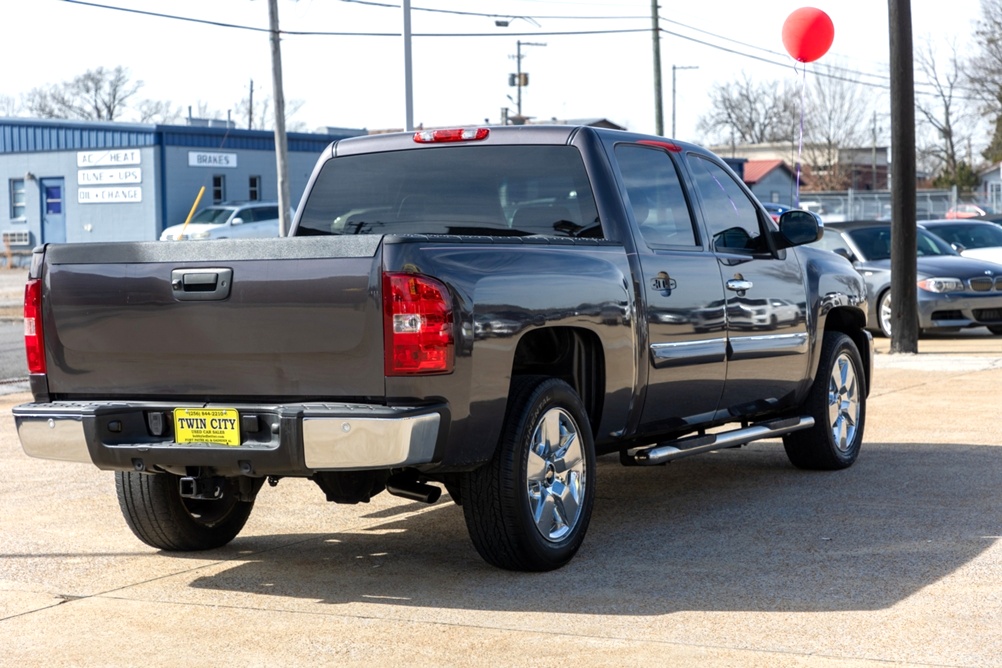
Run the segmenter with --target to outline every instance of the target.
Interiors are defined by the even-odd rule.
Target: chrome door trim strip
[[[650,345],[653,366],[658,369],[672,367],[721,362],[725,361],[727,349],[727,338],[715,338],[703,340],[660,343]]]

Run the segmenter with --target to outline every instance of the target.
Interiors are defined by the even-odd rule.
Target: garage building
[[[0,177],[6,186],[0,194],[0,230],[5,248],[16,256],[42,243],[156,240],[165,227],[184,222],[200,194],[199,208],[224,201],[278,200],[274,135],[272,131],[236,129],[230,122],[193,119],[183,126],[11,118],[0,118]],[[326,133],[288,133],[289,184],[293,207],[297,205],[319,155],[333,140],[367,133],[363,130],[329,128]]]

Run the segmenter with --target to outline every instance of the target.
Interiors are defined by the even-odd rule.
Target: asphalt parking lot
[[[975,329],[961,336],[923,338],[918,355],[888,355],[881,339],[863,451],[854,468],[833,474],[793,470],[777,440],[710,454],[651,469],[621,468],[616,458],[602,458],[598,470],[599,495],[587,541],[576,559],[558,572],[531,575],[502,572],[483,564],[468,540],[460,509],[446,499],[430,507],[385,495],[359,506],[328,505],[319,489],[307,481],[282,480],[276,489],[265,487],[244,532],[225,549],[185,555],[162,553],[140,544],[128,530],[117,506],[113,475],[87,466],[30,460],[18,445],[9,408],[30,398],[24,393],[0,396],[0,648],[1,666],[385,665],[480,666],[858,666],[877,665],[1002,666],[1002,456],[996,400],[1002,377],[1002,338]]]

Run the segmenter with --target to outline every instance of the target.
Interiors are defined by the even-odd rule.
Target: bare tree
[[[994,132],[988,148],[981,154],[987,161],[996,162],[1002,160],[1002,0],[981,0],[981,19],[977,25],[973,42],[978,50],[977,54],[967,62],[964,68],[967,82],[973,94],[977,96],[981,103],[981,111],[993,124]]]
[[[271,130],[274,126],[274,104],[271,96],[261,96],[253,100],[253,110],[251,106],[251,97],[244,97],[236,106],[235,111],[236,122],[238,127],[250,129]],[[287,130],[295,132],[306,130],[304,122],[290,122],[291,118],[304,106],[305,102],[301,100],[287,100],[285,104]]]
[[[7,95],[0,95],[0,117],[14,117],[20,112],[21,106],[20,102],[14,97]]]
[[[182,116],[182,111],[180,107],[175,107],[168,101],[163,101],[143,100],[137,106],[137,110],[139,114],[139,121],[142,123],[148,123],[171,124],[176,123]]]
[[[804,162],[811,166],[811,185],[814,190],[843,190],[851,187],[851,165],[843,158],[844,149],[855,149],[868,144],[868,121],[873,109],[873,97],[866,88],[844,74],[844,70],[825,64],[818,64],[807,85],[803,112],[804,132]]]
[[[959,92],[965,77],[958,57],[956,44],[950,44],[950,58],[944,63],[942,58],[936,58],[931,44],[927,43],[915,52],[915,63],[924,75],[932,89],[931,95],[916,95],[916,108],[921,116],[932,130],[930,139],[917,148],[920,155],[935,165],[934,171],[938,172],[937,185],[942,187],[956,185],[967,189],[976,184],[971,182],[972,170],[969,161],[965,162],[962,155],[963,146],[970,143],[973,132],[972,122],[975,116],[974,111]]]
[[[723,141],[731,141],[743,144],[755,144],[790,140],[797,115],[798,102],[796,92],[789,89],[786,85],[776,81],[753,83],[746,73],[742,73],[742,79],[726,84],[717,84],[711,93],[710,112],[699,119],[698,126],[699,131],[710,134]]]
[[[120,65],[111,70],[99,67],[76,77],[70,81],[32,90],[26,95],[26,108],[33,115],[45,118],[55,118],[114,121],[119,120],[127,108],[127,103],[144,85],[142,81],[131,80],[128,70]]]

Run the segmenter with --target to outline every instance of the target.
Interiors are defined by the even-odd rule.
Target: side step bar
[[[811,417],[795,417],[764,422],[726,432],[699,435],[635,450],[620,451],[621,464],[628,466],[646,466],[663,464],[676,459],[709,451],[741,445],[754,441],[778,436],[795,431],[812,427],[816,421]]]

